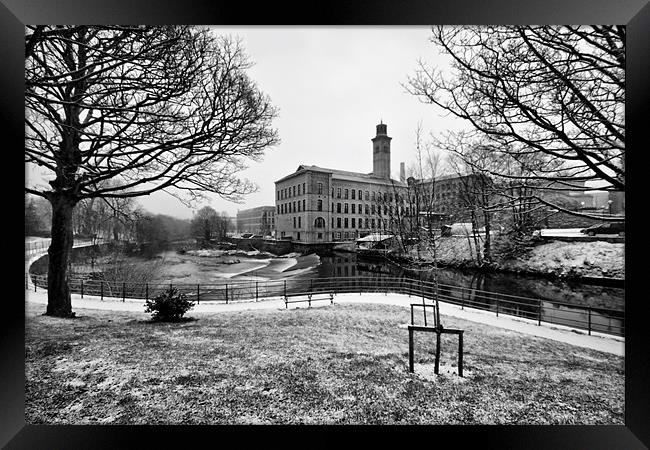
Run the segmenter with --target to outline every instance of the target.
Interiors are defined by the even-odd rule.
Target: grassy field
[[[416,374],[408,373],[408,332],[403,326],[411,316],[406,308],[383,305],[335,305],[309,309],[273,310],[211,314],[188,313],[193,320],[177,324],[150,323],[148,314],[79,310],[77,319],[67,320],[43,316],[43,306],[26,307],[26,422],[33,424],[386,424],[624,424],[624,358],[453,318],[443,318],[445,326],[465,329],[465,379],[455,375],[456,341],[452,336],[443,336],[441,375],[432,375],[434,337],[416,333]]]

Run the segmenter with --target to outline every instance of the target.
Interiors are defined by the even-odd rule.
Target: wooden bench
[[[295,293],[285,294],[284,298],[285,304],[285,308],[288,308],[288,303],[293,303],[308,302],[309,307],[311,307],[311,302],[314,301],[325,300],[329,300],[333,304],[334,295],[330,292],[315,293],[309,292],[304,293],[300,292]],[[306,297],[305,299],[289,300],[290,298],[299,297]]]
[[[441,345],[440,338],[441,334],[454,334],[458,336],[458,375],[463,378],[463,336],[464,330],[447,328],[444,328],[440,322],[438,301],[436,299],[434,304],[411,304],[411,323],[408,327],[409,335],[409,371],[414,373],[414,331],[436,333],[436,344],[434,373],[439,374],[439,364]],[[419,307],[423,308],[424,318],[425,325],[414,325],[414,307]],[[427,308],[433,309],[433,313],[430,318],[433,320],[427,321]]]

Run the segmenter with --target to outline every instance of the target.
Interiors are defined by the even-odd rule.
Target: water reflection
[[[591,322],[591,329],[596,331],[622,334],[624,302],[624,289],[510,274],[496,273],[484,273],[466,270],[438,269],[435,273],[431,271],[414,271],[386,261],[359,257],[353,253],[336,254],[321,257],[321,264],[318,269],[318,277],[357,277],[372,278],[378,286],[382,284],[382,279],[392,277],[431,281],[437,277],[440,299],[465,306],[484,309],[495,312],[571,326],[585,325]],[[581,306],[576,308],[571,305]]]

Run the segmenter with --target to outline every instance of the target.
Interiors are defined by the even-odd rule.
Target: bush
[[[182,316],[195,305],[192,301],[187,300],[186,295],[180,292],[175,288],[171,286],[152,299],[148,299],[145,304],[145,312],[152,313],[152,320],[157,321],[173,322],[181,320]]]

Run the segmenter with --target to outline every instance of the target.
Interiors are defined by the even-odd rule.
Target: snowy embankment
[[[499,270],[567,277],[584,277],[625,279],[624,244],[601,241],[583,242],[568,242],[552,241],[537,245],[519,256],[507,259],[500,257],[493,242],[493,268]],[[435,258],[439,264],[454,267],[468,267],[476,264],[476,250],[474,244],[470,245],[467,238],[456,237],[438,239]],[[420,259],[426,261],[433,261],[433,251],[420,251]],[[418,257],[414,250],[410,256]]]
[[[507,261],[501,264],[506,268],[527,270],[536,272],[561,276],[596,277],[601,277],[625,279],[624,244],[600,241],[590,242],[560,242],[556,241],[534,247],[526,256]]]

